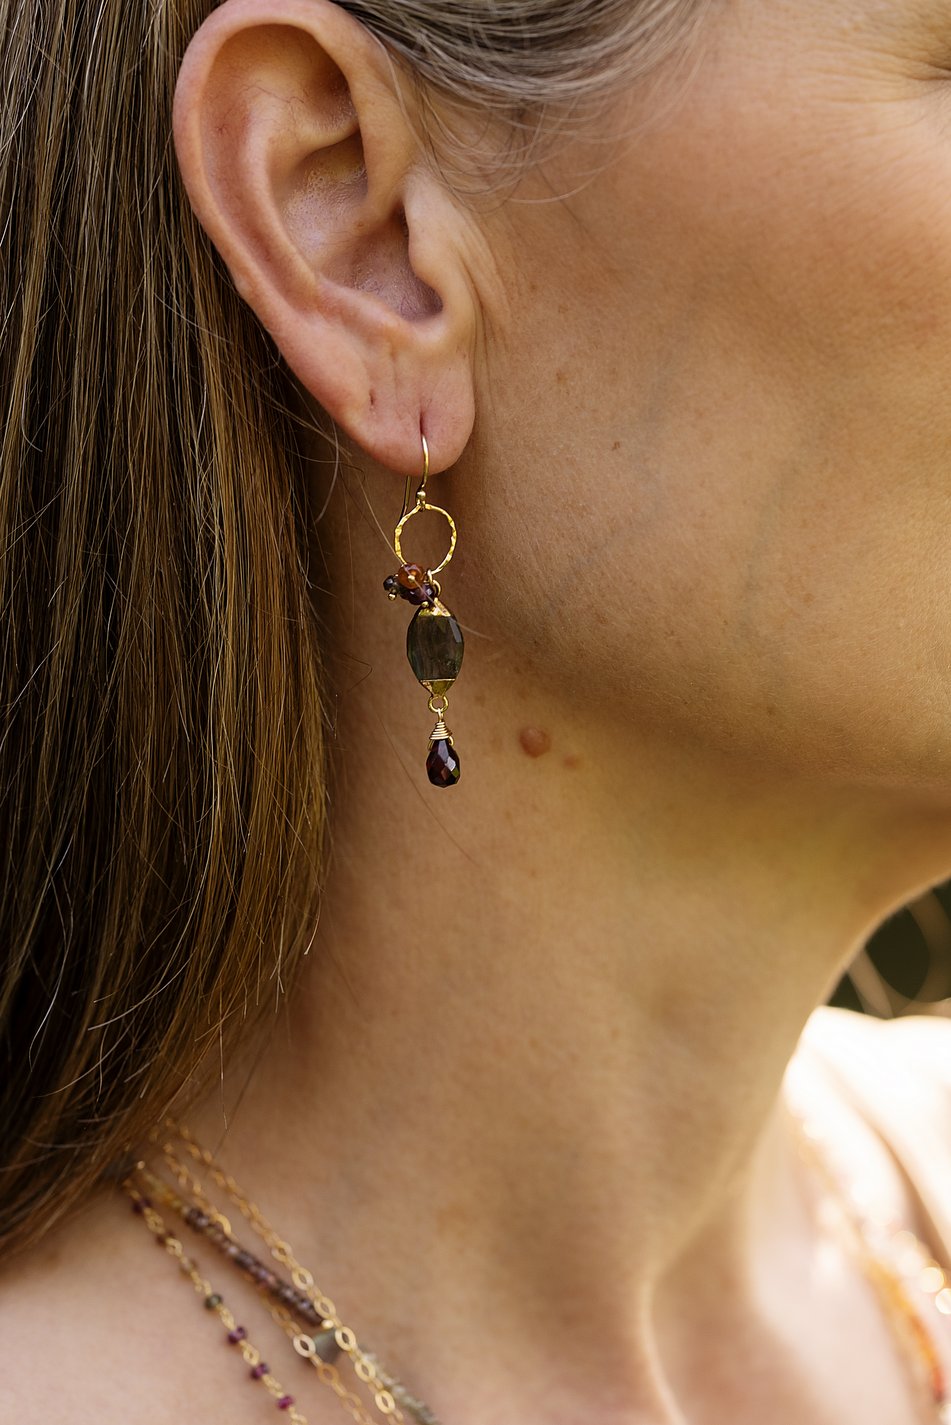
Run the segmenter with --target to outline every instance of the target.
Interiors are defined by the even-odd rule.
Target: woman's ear
[[[458,459],[472,431],[474,404],[472,359],[477,321],[475,296],[462,256],[466,248],[462,214],[422,152],[396,76],[380,43],[355,19],[329,0],[223,0],[195,33],[184,56],[175,93],[174,136],[180,169],[195,213],[222,255],[243,298],[251,305],[299,379],[340,426],[374,459],[405,475],[421,469],[421,430],[427,437],[436,471]]]

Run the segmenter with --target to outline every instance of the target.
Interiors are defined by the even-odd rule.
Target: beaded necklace
[[[264,1307],[286,1334],[298,1358],[310,1364],[357,1425],[374,1425],[381,1415],[396,1425],[406,1425],[407,1414],[420,1425],[440,1425],[432,1411],[383,1368],[374,1354],[360,1345],[353,1330],[342,1321],[332,1300],[320,1291],[311,1272],[300,1265],[288,1243],[277,1235],[259,1208],[184,1126],[168,1119],[163,1134],[154,1134],[173,1182],[164,1180],[138,1161],[122,1182],[133,1208],[192,1285],[207,1311],[215,1313],[247,1369],[249,1379],[262,1385],[292,1425],[308,1425],[294,1398],[282,1385],[218,1291],[213,1288],[179,1238],[169,1231],[159,1206],[171,1212],[257,1287]],[[808,1116],[789,1107],[800,1153],[816,1170],[827,1191],[820,1214],[823,1225],[834,1225],[873,1286],[931,1419],[938,1425],[951,1425],[951,1272],[934,1259],[925,1244],[898,1220],[868,1204],[843,1167],[833,1143]],[[209,1199],[205,1176],[225,1193],[286,1277],[238,1242],[228,1216]],[[355,1390],[346,1385],[337,1366],[344,1359],[357,1377]],[[358,1394],[361,1386],[369,1397],[369,1403]]]

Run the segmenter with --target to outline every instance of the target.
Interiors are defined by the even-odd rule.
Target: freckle
[[[486,700],[486,696],[485,692],[479,692],[474,695],[474,702],[480,706],[485,704]]]
[[[566,754],[563,759],[563,765],[567,768],[572,769],[577,769],[581,764],[581,759],[579,754]]]
[[[551,750],[551,738],[549,732],[533,727],[528,727],[521,730],[518,738],[525,753],[534,758],[540,757]]]
[[[559,370],[555,372],[556,378],[556,382],[559,384],[565,384],[567,377],[566,372]]]
[[[619,451],[621,448],[621,441],[614,441],[612,445],[612,451]]]
[[[444,1206],[437,1209],[435,1216],[435,1225],[436,1235],[440,1237],[451,1237],[465,1232],[471,1225],[471,1212],[459,1202],[451,1201]]]

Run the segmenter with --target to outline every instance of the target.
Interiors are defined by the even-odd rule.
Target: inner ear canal
[[[344,280],[352,287],[374,294],[406,320],[420,320],[437,315],[443,306],[438,294],[413,271],[409,258],[409,232],[404,210],[401,206],[372,234],[368,235],[354,247]]]
[[[316,151],[300,162],[285,201],[285,220],[297,248],[323,277],[343,287],[373,294],[406,320],[421,320],[438,314],[442,305],[438,293],[416,276],[409,259],[409,233],[404,209],[400,205],[384,220],[375,219],[371,228],[366,225],[368,185],[361,138],[357,131],[336,143]]]

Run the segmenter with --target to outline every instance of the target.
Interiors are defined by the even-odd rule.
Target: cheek
[[[720,130],[733,155],[728,165],[694,162],[686,176],[716,175],[708,184],[669,188],[685,261],[699,277],[692,340],[677,396],[689,433],[678,440],[669,407],[667,472],[682,519],[666,547],[700,584],[653,565],[653,583],[666,576],[701,675],[718,687],[717,707],[732,710],[731,736],[748,708],[767,737],[781,730],[794,753],[877,775],[948,776],[951,691],[951,404],[951,299],[951,203],[951,136],[938,133],[935,90],[905,105],[842,104],[801,115],[796,126],[736,121]]]
[[[951,291],[951,137],[942,137],[930,94],[905,105],[816,104],[789,123],[795,96],[773,91],[771,106],[752,114],[733,91],[694,96],[679,123],[637,142],[596,189],[572,205],[585,230],[611,234],[610,256],[573,258],[578,239],[565,235],[564,259],[538,280],[518,326],[535,353],[530,380],[511,368],[512,408],[544,410],[545,420],[509,428],[533,473],[511,496],[511,529],[550,554],[548,568],[525,573],[532,639],[561,679],[582,676],[630,714],[706,738],[854,776],[919,780],[951,777],[951,537],[951,302],[935,295]],[[535,314],[558,312],[557,327]]]

